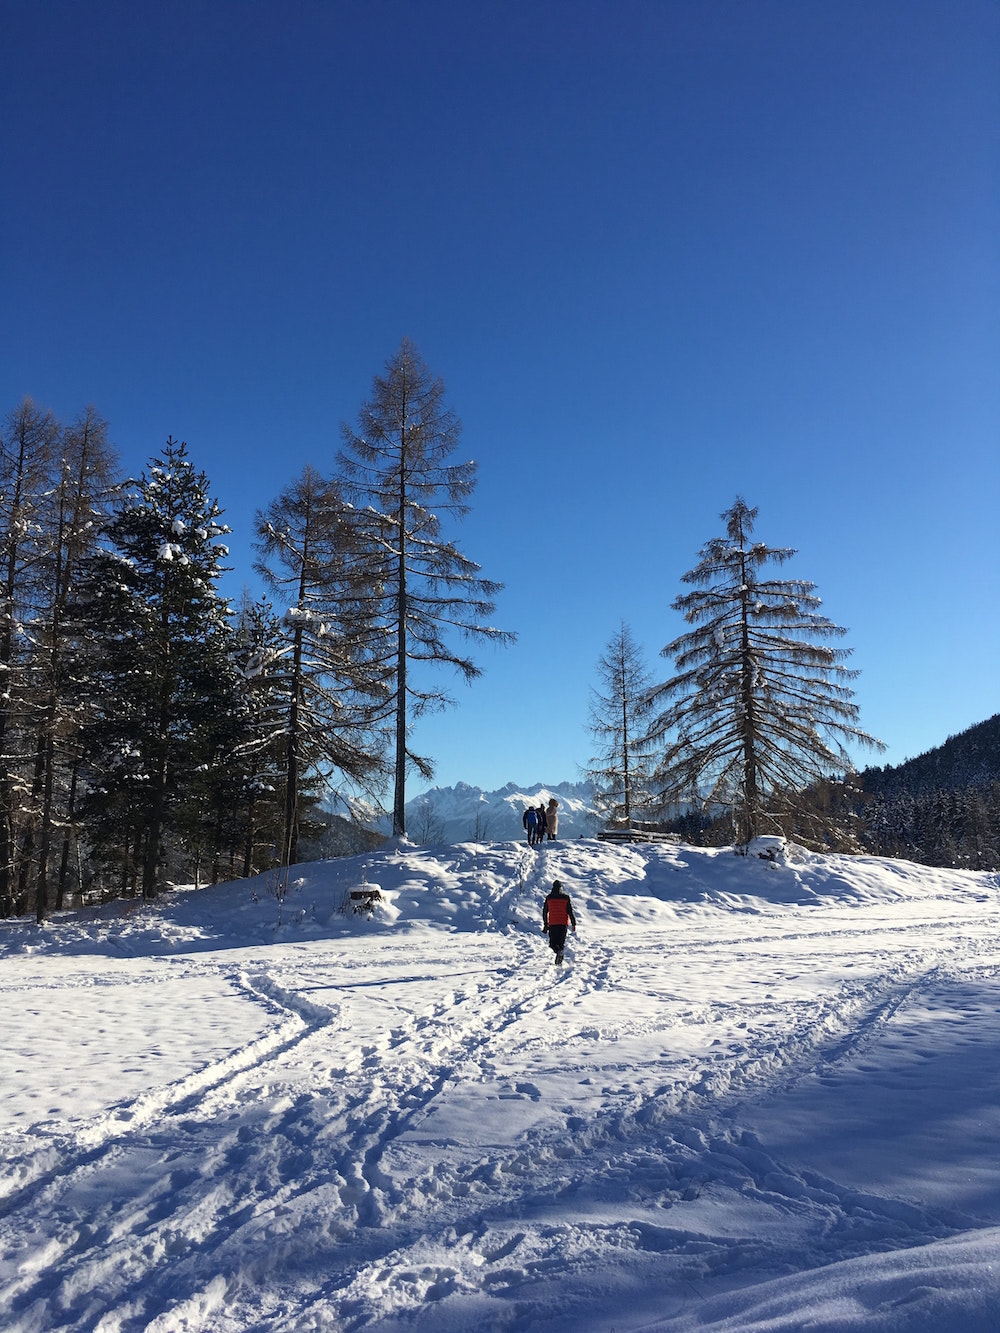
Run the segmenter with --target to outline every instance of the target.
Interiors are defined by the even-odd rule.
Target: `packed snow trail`
[[[9,1006],[30,998],[42,1051],[71,1062],[72,1025],[60,1040],[58,1018],[78,1012],[116,1033],[119,1049],[97,1046],[91,1087],[79,1069],[61,1110],[58,1063],[41,1094],[24,1048],[3,1054],[9,1102],[0,1240],[0,1323],[18,1333],[273,1330],[720,1328],[762,1302],[802,1321],[796,1291],[815,1303],[825,1271],[861,1291],[892,1289],[910,1254],[939,1276],[938,1246],[964,1244],[967,1262],[991,1250],[1000,1216],[1000,1177],[987,1148],[1000,1127],[998,1061],[978,1066],[975,1184],[948,1189],[946,1172],[894,1171],[890,1139],[881,1148],[882,1173],[855,1171],[866,1125],[884,1128],[906,1087],[912,1123],[894,1128],[930,1161],[934,1144],[916,1130],[929,1093],[945,1121],[961,1063],[1000,1043],[996,881],[849,858],[797,858],[777,867],[683,849],[581,845],[403,850],[306,868],[281,911],[246,884],[181,895],[146,913],[77,915],[67,932],[8,929],[0,985]],[[877,1327],[932,1327],[945,1305],[975,1321],[975,1301],[996,1285],[978,1264],[974,1296],[939,1278]],[[540,901],[556,877],[573,896],[581,926],[559,971],[541,933]],[[156,995],[181,1036],[158,1032],[156,1052],[175,1072],[162,1083],[129,999]],[[385,895],[371,922],[338,910],[361,873]],[[847,1095],[855,1111],[848,1140],[821,1109]],[[829,1327],[866,1327],[860,1298]],[[898,1074],[900,1032],[922,1051]],[[26,1112],[39,1094],[54,1112],[31,1123]],[[823,1123],[824,1137],[811,1154],[808,1125]],[[116,1102],[115,1071],[136,1086]]]

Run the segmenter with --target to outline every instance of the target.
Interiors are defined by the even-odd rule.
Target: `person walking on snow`
[[[553,796],[549,801],[547,810],[545,813],[545,825],[547,829],[548,836],[548,840],[555,840],[558,827],[558,801]]]
[[[576,933],[577,924],[570,897],[563,892],[561,882],[555,879],[551,890],[544,901],[542,914],[543,932],[548,933],[549,947],[555,952],[555,962],[557,966],[563,964],[563,954],[568,926]]]
[[[529,847],[535,845],[537,833],[537,814],[534,808],[528,807],[525,811],[522,818],[522,822],[527,834],[527,840]]]
[[[546,815],[544,805],[540,804],[536,809],[536,825],[537,829],[536,838],[536,843],[540,844],[544,842],[546,829]]]

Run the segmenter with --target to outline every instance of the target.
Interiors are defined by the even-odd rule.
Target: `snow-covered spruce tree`
[[[652,806],[650,744],[647,734],[647,697],[652,681],[641,651],[624,621],[598,661],[598,687],[592,689],[588,727],[598,750],[587,771],[587,778],[594,784],[596,810],[611,826],[630,827],[634,818],[649,815]]]
[[[221,878],[237,878],[237,855],[242,859],[245,823],[253,798],[244,761],[245,753],[253,745],[251,699],[241,667],[236,630],[227,626],[228,653],[214,653],[216,671],[213,706],[202,709],[191,734],[191,755],[198,757],[178,791],[171,825],[184,851],[184,861],[196,885],[206,882],[217,884]]]
[[[785,563],[795,552],[750,541],[757,512],[739,497],[723,516],[727,532],[704,545],[697,566],[682,577],[697,588],[672,603],[695,628],[663,647],[662,656],[673,658],[678,673],[649,692],[653,716],[648,734],[651,741],[663,746],[656,776],[663,801],[700,800],[705,807],[724,805],[733,807],[738,841],[744,843],[775,825],[769,821],[815,778],[854,768],[843,744],[884,748],[858,726],[858,713],[848,682],[858,674],[842,664],[850,652],[824,642],[846,632],[818,613],[820,602],[810,582],[761,577],[764,565]]]
[[[321,785],[337,772],[358,783],[381,782],[384,742],[381,724],[389,691],[384,668],[373,651],[368,615],[377,592],[378,561],[370,560],[360,543],[362,532],[336,484],[309,467],[256,518],[258,560],[255,566],[271,593],[284,607],[284,764],[285,814],[281,864],[296,862],[303,806],[313,801]]]
[[[17,849],[23,833],[23,815],[29,790],[36,734],[32,716],[31,686],[28,672],[29,638],[24,629],[45,603],[44,576],[40,564],[46,548],[43,515],[58,455],[60,427],[54,416],[27,399],[5,419],[0,436],[0,914],[19,913],[27,909],[26,885],[27,868],[19,864]]]
[[[185,444],[169,439],[162,457],[155,457],[109,526],[110,549],[94,562],[89,579],[89,619],[101,629],[100,651],[92,684],[97,700],[96,714],[85,731],[88,792],[85,815],[97,858],[118,866],[119,889],[139,888],[147,899],[157,893],[166,836],[175,827],[181,804],[205,758],[201,744],[212,717],[226,704],[219,694],[227,679],[225,664],[230,641],[227,605],[216,590],[228,549],[219,539],[228,532],[218,503],[210,497],[207,478],[192,467]]]
[[[470,658],[450,645],[451,634],[505,645],[517,637],[487,623],[495,610],[494,599],[503,585],[483,578],[479,567],[442,535],[442,515],[459,518],[469,511],[466,501],[475,488],[476,463],[448,463],[460,440],[461,424],[446,402],[443,380],[433,377],[413,344],[405,338],[382,376],[375,376],[372,395],[360,410],[358,431],[343,425],[344,449],[339,457],[349,499],[355,503],[378,576],[379,592],[371,607],[369,634],[379,671],[392,682],[388,720],[394,731],[393,835],[405,836],[405,783],[411,764],[425,778],[433,777],[433,762],[410,749],[409,736],[413,723],[425,712],[438,710],[451,702],[448,695],[428,682],[422,668],[431,662],[450,665],[469,683],[482,673]]]

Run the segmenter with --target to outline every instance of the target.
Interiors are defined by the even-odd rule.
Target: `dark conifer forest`
[[[123,477],[104,422],[92,408],[67,426],[27,397],[0,427],[0,916],[33,913],[40,924],[52,910],[126,895],[151,899],[174,883],[210,883],[277,869],[273,892],[281,896],[291,863],[371,845],[372,834],[323,809],[338,786],[374,805],[392,787],[394,832],[403,836],[407,771],[433,775],[433,762],[409,748],[410,720],[451,702],[433,678],[434,667],[449,666],[471,681],[480,669],[450,638],[509,643],[515,636],[492,626],[493,597],[499,590],[442,530],[441,516],[461,517],[477,480],[475,462],[450,463],[462,428],[414,345],[405,339],[362,410],[362,436],[343,428],[349,449],[328,477],[309,467],[256,515],[256,569],[267,595],[232,605],[219,588],[229,557],[224,509],[184,443],[170,437],[137,478]]]
[[[985,870],[1000,869],[1000,713],[952,737],[936,748],[901,765],[867,768],[860,774],[853,802],[857,814],[864,820],[864,848],[878,855],[907,858],[928,865]]]

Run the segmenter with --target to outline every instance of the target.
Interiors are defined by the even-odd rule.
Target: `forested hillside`
[[[867,853],[910,860],[931,866],[989,870],[1000,869],[1000,718],[999,714],[946,741],[940,746],[899,766],[872,767],[844,778],[825,778],[785,800],[786,809],[776,808],[768,813],[770,831],[814,849],[835,852]],[[696,845],[723,846],[733,841],[733,814],[727,809],[704,812],[694,808],[662,826]]]
[[[864,822],[863,840],[867,849],[882,855],[899,856],[936,866],[960,866],[972,869],[1000,869],[1000,713],[945,741],[942,745],[897,767],[867,768],[860,776],[860,791],[854,807]]]
[[[906,791],[912,794],[941,790],[952,791],[965,788],[986,789],[1000,780],[1000,712],[991,718],[949,738],[939,747],[897,766],[869,767],[861,774],[865,791],[883,795]]]

